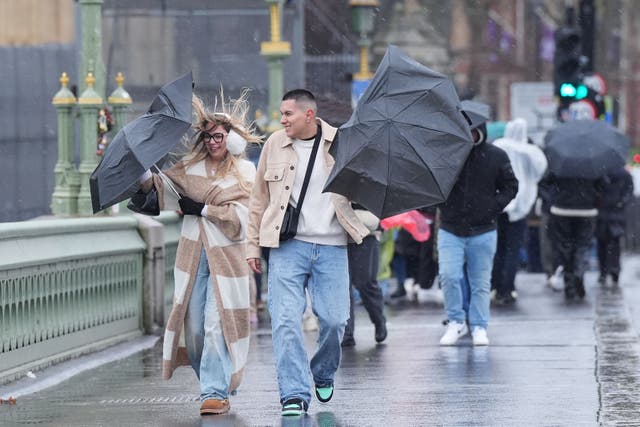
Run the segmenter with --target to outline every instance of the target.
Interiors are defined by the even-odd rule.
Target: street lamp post
[[[55,179],[55,187],[52,197],[51,208],[53,215],[64,216],[71,216],[77,214],[77,200],[80,184],[79,176],[74,164],[73,108],[77,102],[76,98],[68,88],[69,78],[65,71],[60,78],[61,87],[52,100],[57,112],[58,131],[57,135],[58,145],[58,159],[54,169]]]
[[[291,46],[289,42],[281,41],[281,28],[282,0],[264,0],[269,4],[270,26],[270,40],[261,43],[261,49],[260,53],[267,59],[268,63],[269,86],[268,89],[269,96],[268,109],[268,116],[270,120],[267,125],[266,132],[271,133],[281,127],[278,121],[281,98],[284,92],[283,60],[291,54]]]
[[[349,4],[351,11],[353,29],[359,36],[358,45],[360,49],[359,70],[354,76],[352,84],[352,105],[355,109],[358,100],[369,84],[373,75],[370,70],[369,65],[369,50],[371,42],[368,36],[373,30],[376,8],[379,7],[379,0],[350,0]]]

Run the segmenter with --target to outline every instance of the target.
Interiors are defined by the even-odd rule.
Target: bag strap
[[[320,125],[318,125],[313,147],[308,163],[301,191],[296,208],[297,211],[300,212],[305,196],[314,164],[317,153],[319,147],[322,134]]]

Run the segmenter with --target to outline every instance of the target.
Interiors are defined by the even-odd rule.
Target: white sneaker
[[[404,281],[403,285],[406,292],[406,296],[407,300],[412,301],[416,298],[416,294],[417,288],[415,282],[413,278],[408,278]]]
[[[448,346],[453,345],[462,337],[468,333],[468,328],[465,322],[460,323],[454,321],[450,321],[447,326],[447,330],[440,340],[440,345],[444,346]]]
[[[489,345],[489,340],[487,334],[486,329],[481,327],[475,327],[472,332],[472,337],[473,345],[476,346],[485,346]]]
[[[560,291],[564,290],[565,285],[564,283],[563,266],[559,266],[554,273],[548,280],[548,282],[551,288],[555,291]]]
[[[417,299],[419,303],[434,303],[442,305],[444,302],[444,298],[442,290],[437,288],[433,288],[425,289],[419,288],[417,291]]]

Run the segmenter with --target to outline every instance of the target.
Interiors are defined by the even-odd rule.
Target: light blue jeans
[[[335,373],[339,366],[341,355],[341,343],[350,308],[348,260],[346,246],[321,245],[292,239],[281,243],[279,248],[270,249],[268,276],[269,308],[271,319],[274,351],[281,403],[292,398],[299,398],[309,403],[311,399],[311,375],[315,384],[320,387],[332,386]],[[319,329],[318,338],[318,348],[309,365],[302,329],[302,317],[306,307],[305,288],[308,288],[313,312],[318,318]]]
[[[439,276],[444,295],[445,309],[449,321],[464,322],[468,319],[470,328],[479,327],[487,329],[490,315],[490,292],[493,263],[497,240],[497,231],[493,231],[470,237],[461,237],[440,229],[438,235]]]
[[[224,339],[221,322],[217,306],[215,291],[210,280],[210,273],[205,252],[202,250],[196,278],[190,298],[185,321],[185,341],[190,362],[200,381],[200,400],[203,401],[210,398],[217,399],[227,399],[232,369],[231,359]]]

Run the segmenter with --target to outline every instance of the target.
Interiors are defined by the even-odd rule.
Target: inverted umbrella
[[[90,187],[93,211],[94,213],[131,197],[139,187],[137,180],[145,172],[174,149],[191,125],[192,115],[192,94],[193,82],[192,73],[189,72],[162,87],[146,113],[124,126],[109,144],[101,161],[90,177]]]
[[[336,160],[324,190],[340,194],[360,204],[379,217],[383,218],[412,209],[434,205],[446,200],[472,147],[469,125],[460,108],[460,103],[453,84],[447,77],[424,66],[407,56],[397,47],[390,45],[371,82],[360,99],[349,121],[339,128],[337,138],[332,145],[331,153]]]
[[[545,137],[545,145],[544,150],[547,157],[549,171],[558,177],[571,178],[597,179],[625,165],[630,147],[628,138],[614,127],[601,120],[573,120],[564,123],[550,130]]]

